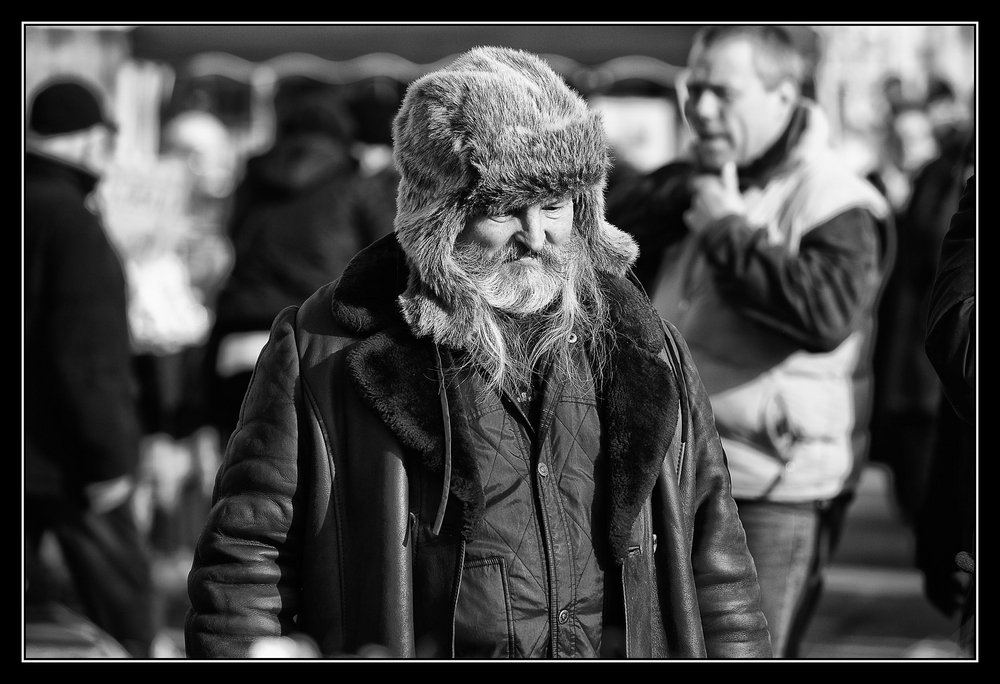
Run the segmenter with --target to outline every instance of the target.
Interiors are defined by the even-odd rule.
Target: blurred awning
[[[649,83],[671,89],[675,77],[685,64],[693,36],[702,25],[682,23],[585,24],[149,24],[136,26],[129,32],[134,58],[170,63],[181,78],[216,75],[248,81],[266,65],[276,78],[305,75],[333,82],[350,82],[373,77],[388,77],[404,83],[441,66],[469,48],[479,45],[500,45],[524,49],[541,55],[573,83],[589,91],[628,81]],[[809,26],[788,26],[806,52],[816,52],[816,34]]]
[[[189,107],[189,90],[216,103],[213,110],[229,124],[245,120],[250,98],[298,78],[350,87],[349,101],[365,110],[364,120],[378,122],[365,136],[373,140],[386,138],[388,125],[408,82],[443,66],[468,49],[481,45],[500,45],[538,53],[572,85],[586,95],[673,96],[675,78],[684,67],[694,35],[704,25],[683,23],[545,24],[139,24],[129,31],[132,57],[171,65],[177,77],[172,106]],[[794,35],[808,51],[815,47],[815,33],[808,26],[790,26]]]
[[[253,62],[261,62],[292,52],[310,54],[327,60],[342,61],[373,53],[389,53],[418,64],[429,64],[460,53],[476,45],[502,45],[544,54],[558,55],[586,65],[594,65],[627,55],[651,57],[672,65],[681,65],[685,62],[691,38],[699,26],[690,24],[272,24],[202,24],[138,25],[132,32],[134,56],[141,59],[165,61],[180,67],[198,53],[222,52]]]

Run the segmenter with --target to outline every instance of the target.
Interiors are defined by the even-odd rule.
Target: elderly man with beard
[[[485,46],[412,83],[394,122],[394,156],[401,175],[394,232],[358,254],[341,278],[275,319],[216,483],[213,506],[188,579],[192,606],[185,627],[189,658],[245,658],[267,640],[301,637],[321,657],[530,658],[603,657],[770,658],[769,633],[759,606],[757,578],[730,490],[728,471],[706,394],[682,339],[626,277],[637,253],[633,240],[603,220],[608,151],[601,120],[546,64],[531,53]]]

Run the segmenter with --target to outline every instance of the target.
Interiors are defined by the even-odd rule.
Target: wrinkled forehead
[[[755,48],[751,41],[743,38],[734,37],[715,43],[692,54],[689,69],[689,84],[706,86],[717,85],[729,85],[762,79],[757,70]]]
[[[543,208],[558,205],[573,204],[574,201],[582,196],[578,193],[557,190],[552,192],[528,193],[522,194],[518,193],[504,194],[491,198],[491,201],[479,203],[471,203],[467,205],[467,212],[475,216],[503,215],[512,214],[524,211],[534,206]]]

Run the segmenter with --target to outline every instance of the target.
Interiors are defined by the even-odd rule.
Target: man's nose
[[[546,236],[542,219],[541,206],[531,206],[521,212],[519,217],[520,223],[520,229],[516,235],[519,240],[533,252],[540,252],[543,248],[546,241]]]
[[[718,115],[719,109],[719,103],[718,98],[714,93],[709,90],[705,90],[693,96],[689,102],[690,111],[698,118],[702,120],[712,120]]]

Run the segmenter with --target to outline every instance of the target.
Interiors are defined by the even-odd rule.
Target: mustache
[[[541,250],[536,252],[517,240],[513,240],[491,253],[487,247],[471,242],[456,244],[455,257],[463,267],[472,273],[487,274],[499,267],[519,260],[528,257],[535,259],[543,266],[550,268],[561,269],[565,268],[568,260],[570,250],[565,247],[556,247],[546,242]]]

